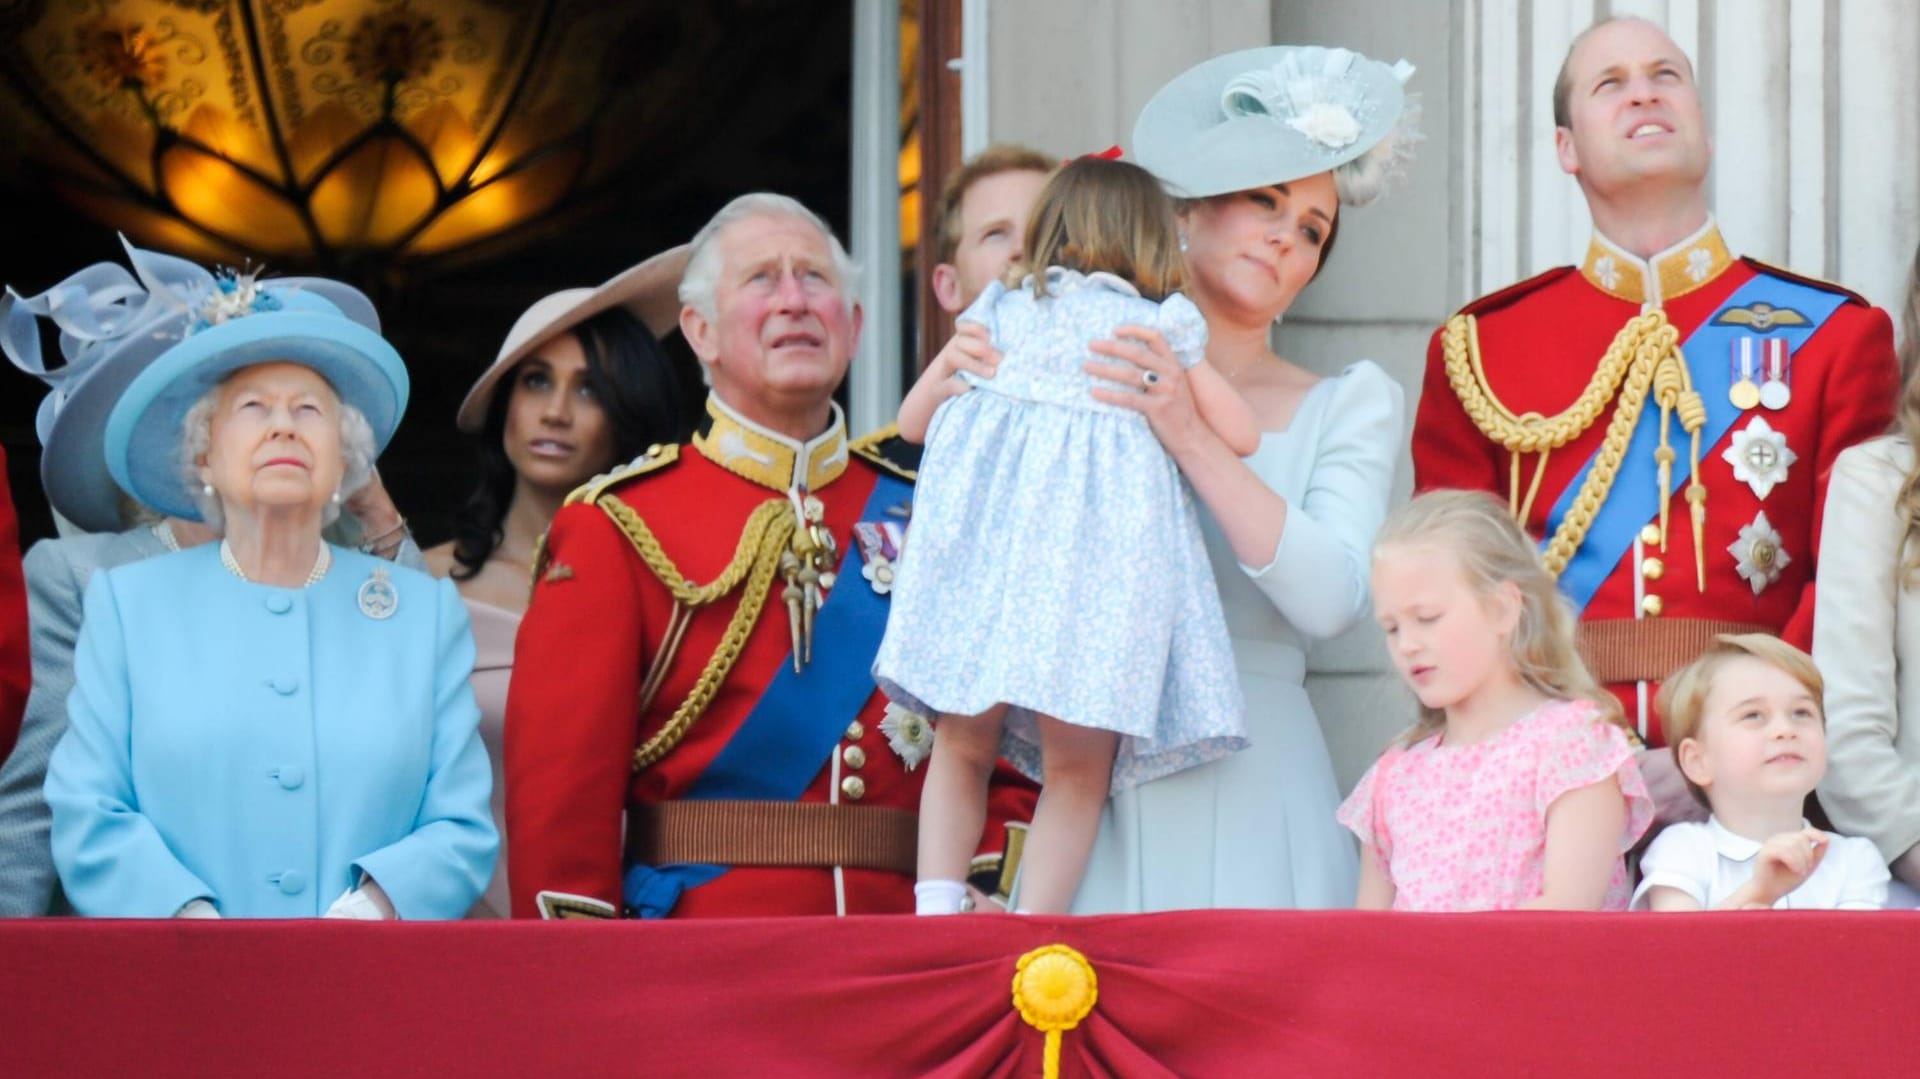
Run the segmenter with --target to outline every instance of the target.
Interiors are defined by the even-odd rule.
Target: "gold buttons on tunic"
[[[847,767],[854,769],[858,769],[863,767],[867,759],[865,751],[860,746],[848,746],[843,749],[842,758]]]
[[[1639,538],[1643,545],[1657,545],[1660,541],[1660,530],[1658,525],[1649,523],[1640,531]]]
[[[1641,608],[1647,617],[1658,617],[1662,614],[1664,607],[1663,599],[1658,595],[1647,595],[1642,599]]]
[[[1650,556],[1643,559],[1641,563],[1641,575],[1648,580],[1660,580],[1664,574],[1664,563],[1660,558]]]
[[[865,781],[860,776],[849,776],[842,779],[840,786],[843,796],[852,801],[857,801],[863,798],[866,791]]]
[[[859,721],[855,719],[848,727],[845,736],[848,741],[858,741],[863,738],[865,733],[863,724]]]

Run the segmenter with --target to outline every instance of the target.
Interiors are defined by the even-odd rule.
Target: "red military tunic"
[[[1750,406],[1715,444],[1700,447],[1699,472],[1707,490],[1704,543],[1705,590],[1696,582],[1696,550],[1683,481],[1672,484],[1667,550],[1658,549],[1656,516],[1594,594],[1581,615],[1584,651],[1652,743],[1662,743],[1651,699],[1658,677],[1687,660],[1718,629],[1732,624],[1770,629],[1802,648],[1810,647],[1816,558],[1826,476],[1840,450],[1888,430],[1899,386],[1888,316],[1852,293],[1728,254],[1711,221],[1700,233],[1646,262],[1596,236],[1581,266],[1555,269],[1469,305],[1462,313],[1475,316],[1486,385],[1510,413],[1552,416],[1568,408],[1584,390],[1617,332],[1644,309],[1662,307],[1683,343],[1739,288],[1762,273],[1845,294],[1845,302],[1791,355],[1791,401],[1781,410]],[[1468,487],[1510,496],[1510,452],[1478,429],[1448,377],[1442,330],[1432,340],[1412,445],[1417,490]],[[1535,537],[1546,537],[1548,514],[1601,444],[1616,406],[1610,402],[1583,434],[1551,453],[1524,524]],[[1758,419],[1773,429],[1796,458],[1763,498],[1724,456],[1736,435]],[[1739,546],[1752,558],[1750,527],[1763,511],[1787,560],[1778,577],[1757,591],[1740,572]],[[1717,349],[1713,355],[1686,355],[1689,372],[1732,361]],[[1521,460],[1519,497],[1523,500],[1540,457],[1529,453]],[[1690,453],[1689,439],[1675,420],[1671,443],[1683,461]],[[1657,469],[1654,461],[1627,457],[1619,471]],[[1634,680],[1609,679],[1637,666]],[[1673,624],[1649,628],[1652,618]]]
[[[777,575],[733,667],[684,737],[659,761],[635,772],[633,755],[689,697],[749,584],[693,615],[651,706],[638,713],[643,679],[670,628],[674,601],[628,535],[591,495],[611,495],[637,514],[684,577],[703,584],[715,579],[733,558],[750,516],[771,499],[784,499],[798,460],[841,552],[852,550],[851,532],[886,466],[846,442],[837,412],[833,430],[801,448],[741,422],[716,398],[709,398],[714,426],[692,445],[645,459],[576,493],[553,521],[531,602],[517,639],[506,721],[506,782],[510,889],[515,917],[539,916],[542,892],[591,901],[561,904],[608,915],[622,906],[623,826],[629,807],[681,800],[739,728],[792,651],[788,616]],[[913,876],[875,868],[737,866],[681,895],[673,917],[912,912]],[[888,702],[869,682],[870,693],[828,759],[823,759],[799,801],[918,809],[925,765],[910,770],[880,727]],[[983,846],[997,856],[1007,820],[1029,820],[1037,789],[1004,766],[994,785]],[[834,589],[872,587],[851,572]],[[869,679],[870,656],[858,668]]]
[[[4,762],[14,745],[18,734],[31,681],[27,609],[17,523],[7,479],[4,453],[0,453],[0,762]]]

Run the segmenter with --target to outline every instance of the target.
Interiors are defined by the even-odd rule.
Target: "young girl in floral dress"
[[[1171,202],[1151,175],[1129,163],[1088,156],[1066,165],[1041,191],[1023,247],[1033,272],[1015,287],[993,284],[959,318],[985,327],[1003,358],[990,376],[936,363],[917,384],[900,409],[901,433],[927,443],[876,678],[895,703],[936,719],[936,739],[919,818],[918,909],[949,914],[964,907],[963,878],[982,827],[988,774],[998,753],[1045,783],[1024,850],[1018,905],[1025,912],[1064,912],[1074,898],[1108,793],[1234,752],[1245,745],[1242,707],[1230,644],[1189,489],[1141,415],[1093,398],[1087,345],[1130,326],[1161,334],[1180,358],[1202,417],[1243,455],[1258,446],[1251,409],[1204,359],[1206,326],[1197,308],[1179,292],[1186,276]],[[1143,394],[1177,392],[1149,371],[1135,375]]]
[[[1535,550],[1501,504],[1481,492],[1439,491],[1420,496],[1388,518],[1376,543],[1372,581],[1375,610],[1396,668],[1420,701],[1420,720],[1364,775],[1338,816],[1363,842],[1358,904],[1361,908],[1430,911],[1529,909],[1624,910],[1630,895],[1623,856],[1652,822],[1652,805],[1637,769],[1616,700],[1595,682],[1576,652],[1573,616]]]

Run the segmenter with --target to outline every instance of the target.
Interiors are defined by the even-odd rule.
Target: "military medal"
[[[854,527],[854,539],[863,561],[862,574],[877,595],[889,595],[897,576],[899,558],[904,545],[905,530],[903,526],[890,522],[859,522]]]
[[[1741,527],[1738,539],[1727,548],[1735,558],[1738,575],[1748,582],[1755,596],[1778,580],[1791,559],[1782,546],[1781,536],[1768,520],[1764,511],[1760,511],[1753,522]]]
[[[1732,433],[1731,443],[1720,456],[1732,466],[1736,480],[1747,483],[1758,499],[1765,500],[1775,486],[1786,479],[1791,465],[1797,461],[1797,454],[1788,446],[1784,432],[1775,431],[1762,416],[1755,415],[1745,427]]]
[[[362,614],[374,620],[387,620],[397,611],[398,599],[397,591],[389,579],[389,573],[385,565],[374,568],[369,578],[359,586],[357,593],[357,604]]]
[[[879,728],[887,739],[889,746],[901,759],[906,769],[911,772],[930,755],[935,737],[934,727],[927,718],[896,703],[888,702]]]
[[[1786,339],[1771,337],[1763,340],[1766,378],[1760,389],[1759,400],[1765,408],[1775,411],[1783,409],[1790,403],[1792,396],[1789,383],[1791,361]]]
[[[788,610],[794,672],[799,674],[811,659],[811,643],[815,617],[827,591],[834,586],[837,545],[824,523],[825,507],[821,499],[796,489],[788,492],[796,517],[796,526],[786,551],[782,553],[779,568],[785,583],[781,596]]]
[[[1755,364],[1754,347],[1755,337],[1742,334],[1731,343],[1732,354],[1730,362],[1735,375],[1735,380],[1729,390],[1729,400],[1737,408],[1743,411],[1749,410],[1760,404],[1762,395],[1759,387],[1754,380]]]

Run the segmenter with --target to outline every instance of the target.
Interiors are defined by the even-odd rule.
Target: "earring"
[[[203,495],[207,497],[212,497],[214,494],[214,487],[209,483],[203,483],[202,488]]]
[[[337,505],[341,503],[342,497],[340,490],[337,487],[331,496],[331,502]]]
[[[1187,235],[1182,231],[1178,236],[1178,248],[1182,253],[1186,253],[1189,248],[1189,243]]]

